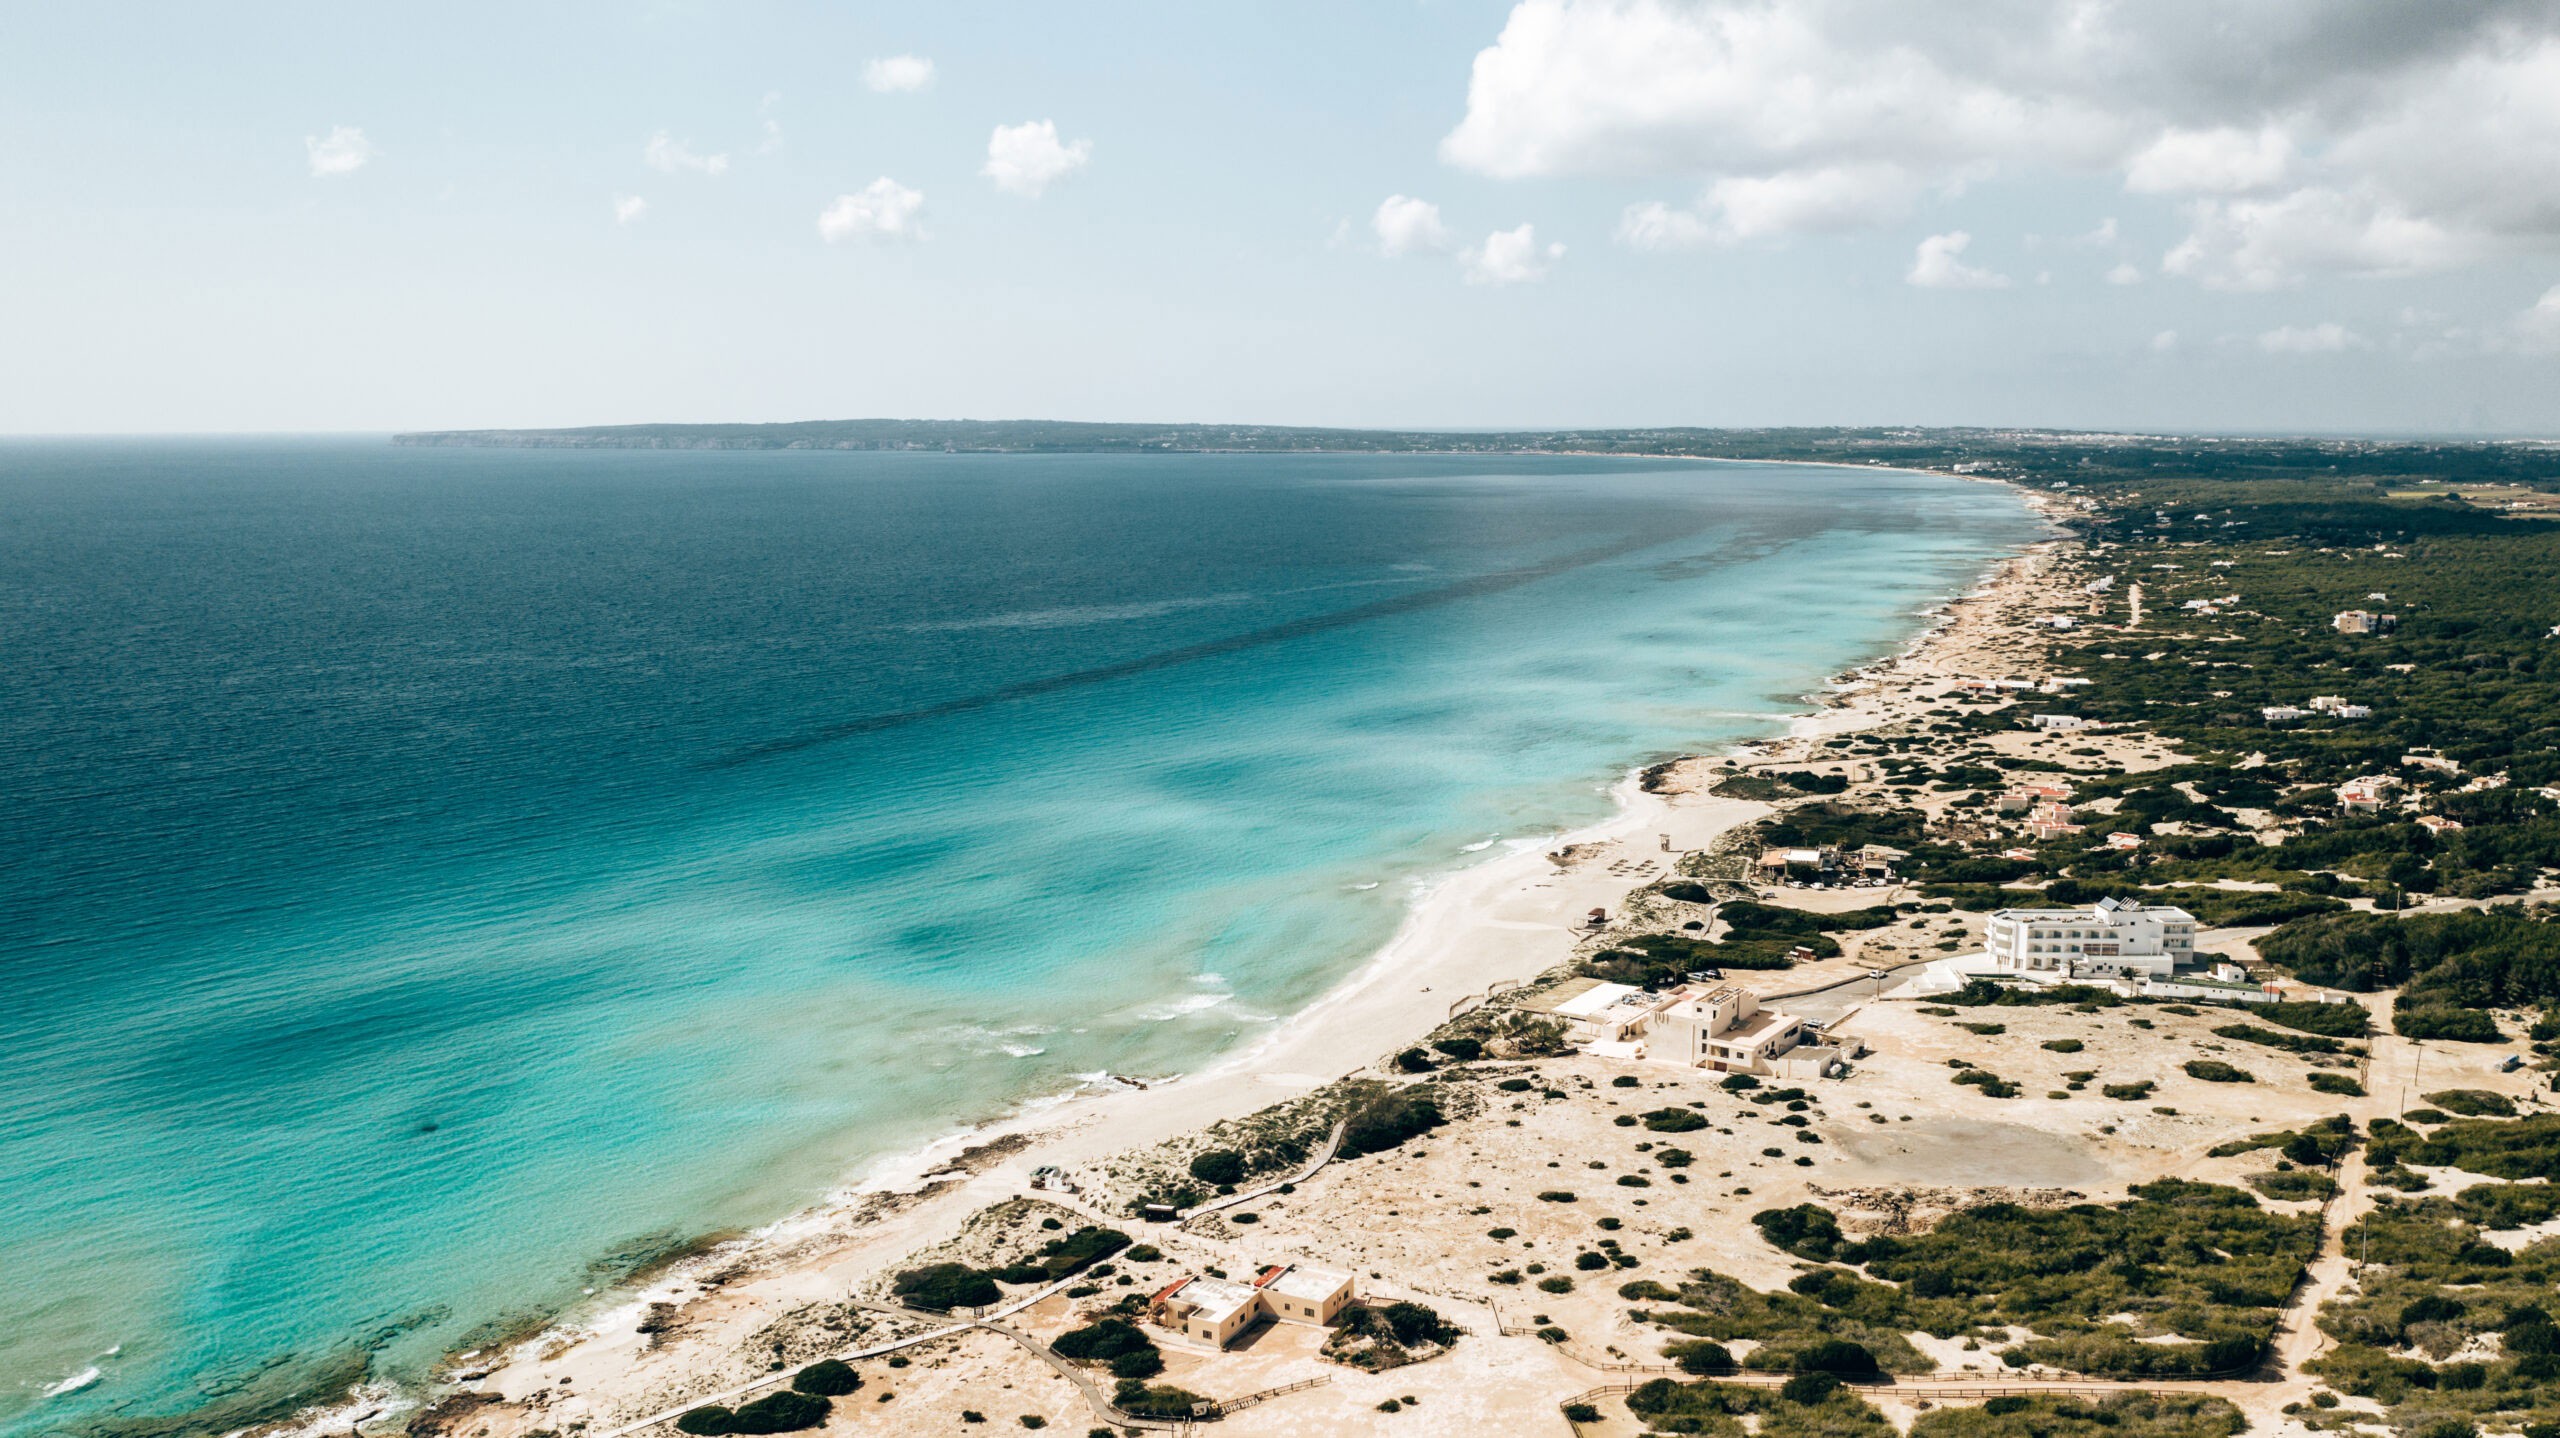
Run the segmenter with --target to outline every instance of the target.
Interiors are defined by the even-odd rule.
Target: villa
[[[2184,909],[2107,899],[2083,909],[2009,909],[1993,913],[1986,928],[1986,949],[1998,972],[2050,982],[2087,977],[2120,977],[2136,973],[2166,979],[2180,964],[2193,961],[2197,920]]]
[[[2358,777],[2336,788],[2336,797],[2339,808],[2347,814],[2378,814],[2393,793],[2402,786],[2396,777],[2384,775]]]
[[[2397,614],[2379,614],[2364,609],[2339,612],[2333,618],[2333,627],[2339,634],[2368,635],[2389,631],[2397,627]]]
[[[1761,1009],[1754,993],[1725,984],[1668,1006],[1658,1017],[1644,1054],[1649,1060],[1726,1073],[1771,1074],[1818,1077],[1839,1059],[1838,1051],[1825,1047],[1802,1047],[1810,1032],[1805,1020],[1783,1012]]]

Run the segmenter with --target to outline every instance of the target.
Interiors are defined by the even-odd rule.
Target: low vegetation
[[[2532,1434],[2560,1424],[2560,1331],[2551,1314],[2560,1301],[2560,1241],[2547,1237],[2511,1248],[2488,1237],[2560,1218],[2560,1188],[2547,1183],[2487,1183],[2466,1188],[2456,1197],[2382,1201],[2343,1235],[2347,1251],[2370,1263],[2365,1281],[2322,1309],[2317,1321],[2338,1345],[2308,1367],[2341,1391],[2386,1405],[2385,1421],[2404,1432],[2427,1431],[2442,1423],[2487,1424]]]
[[[2239,1188],[2177,1180],[2137,1186],[2125,1202],[2040,1210],[1998,1203],[1957,1212],[1920,1234],[1847,1240],[1830,1211],[1810,1205],[1761,1212],[1753,1219],[1773,1246],[1824,1267],[1800,1274],[1784,1294],[1763,1294],[1703,1271],[1678,1290],[1684,1311],[1649,1310],[1639,1317],[1697,1338],[1761,1340],[1751,1366],[1786,1366],[1811,1343],[1834,1339],[1861,1342],[1888,1371],[1926,1368],[1901,1335],[1908,1332],[1996,1339],[2012,1324],[2036,1335],[2002,1353],[2013,1366],[2034,1363],[2090,1374],[2172,1376],[2227,1372],[2254,1366],[2316,1242],[2318,1219],[2272,1213]]]
[[[713,1435],[746,1435],[786,1433],[816,1428],[823,1424],[833,1407],[826,1396],[785,1389],[736,1407],[709,1405],[692,1409],[679,1416],[675,1425],[680,1432],[709,1438]]]
[[[1456,1343],[1463,1332],[1425,1304],[1402,1301],[1379,1305],[1356,1303],[1346,1307],[1322,1348],[1323,1357],[1374,1373],[1437,1357]]]
[[[2128,1393],[2093,1399],[2067,1395],[1997,1396],[1976,1406],[1943,1406],[1917,1416],[1909,1438],[2231,1438],[2249,1428],[2245,1416],[2229,1401],[2216,1397],[2178,1393]]]
[[[1705,1435],[1716,1438],[1870,1438],[1895,1438],[1895,1428],[1869,1402],[1831,1381],[1795,1382],[1777,1390],[1706,1381],[1684,1383],[1658,1378],[1638,1388],[1626,1398],[1627,1407],[1654,1432]],[[1756,1420],[1746,1428],[1745,1417]]]

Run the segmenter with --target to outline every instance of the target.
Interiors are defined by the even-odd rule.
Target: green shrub
[[[2133,1102],[2149,1098],[2157,1086],[2147,1079],[2128,1083],[2101,1085],[2101,1092],[2105,1097],[2114,1100]]]
[[[2395,1032],[2406,1038],[2476,1043],[2502,1042],[2503,1036],[2493,1016],[2481,1010],[2438,1005],[2415,1005],[2405,999],[2394,1008],[2393,1020]]]
[[[2212,1031],[2216,1036],[2233,1041],[2250,1043],[2296,1053],[2313,1054],[2335,1054],[2347,1049],[2345,1045],[2336,1040],[2320,1036],[2287,1032],[2244,1023],[2236,1023],[2217,1027]]]
[[[1947,1406],[1919,1415],[1911,1430],[1911,1438],[2230,1438],[2247,1430],[2249,1421],[2228,1400],[2204,1395],[2175,1393],[2118,1393],[2101,1397],[2064,1394],[1995,1397],[1974,1408]]]
[[[899,1273],[893,1281],[892,1292],[910,1305],[937,1310],[991,1305],[1002,1298],[1001,1292],[991,1275],[958,1263],[945,1262]]]
[[[1248,1171],[1244,1154],[1233,1150],[1213,1149],[1196,1154],[1190,1161],[1188,1169],[1191,1176],[1205,1183],[1220,1186],[1231,1186],[1243,1182]]]
[[[1843,1236],[1836,1217],[1828,1210],[1809,1203],[1790,1208],[1767,1210],[1755,1214],[1752,1221],[1769,1243],[1787,1253],[1818,1262],[1828,1262],[1838,1254],[1843,1245]]]
[[[1785,1402],[1804,1405],[1818,1405],[1830,1398],[1841,1386],[1841,1380],[1828,1371],[1808,1371],[1792,1375],[1779,1389],[1779,1397]]]
[[[1987,1097],[1998,1098],[2014,1098],[2023,1091],[2019,1086],[1986,1071],[1975,1069],[1968,1069],[1955,1075],[1951,1081],[1956,1084],[1975,1087]]]
[[[2044,1041],[2040,1046],[2045,1050],[2065,1054],[2082,1052],[2085,1047],[2085,1042],[2074,1037]]]
[[[2362,1084],[2350,1075],[2327,1071],[2315,1071],[2308,1075],[2309,1085],[2314,1091],[2342,1096],[2364,1096],[2366,1092]]]
[[[1641,1115],[1644,1126],[1651,1131],[1674,1133],[1696,1131],[1709,1126],[1709,1120],[1697,1110],[1667,1106]]]
[[[2250,1007],[2251,1013],[2279,1026],[2307,1033],[2342,1039],[2364,1038],[2370,1033],[2370,1014],[2362,1005],[2349,1001],[2339,1002],[2282,1001]]]
[[[1050,1346],[1058,1355],[1075,1361],[1106,1362],[1129,1353],[1153,1349],[1154,1343],[1136,1323],[1125,1317],[1106,1316],[1059,1336]]]
[[[1160,1350],[1151,1345],[1113,1356],[1108,1361],[1108,1370],[1116,1378],[1122,1380],[1141,1380],[1157,1376],[1163,1372],[1165,1363]]]
[[[1432,1047],[1439,1052],[1458,1062],[1472,1062],[1481,1058],[1484,1046],[1480,1040],[1469,1037],[1452,1037],[1434,1041]]]
[[[794,1375],[791,1387],[798,1392],[826,1397],[843,1396],[857,1391],[863,1381],[853,1367],[841,1360],[830,1358],[811,1364]]]
[[[2227,1063],[2216,1060],[2191,1060],[2181,1066],[2188,1075],[2202,1081],[2217,1083],[2255,1083],[2254,1075]]]
[[[1042,1271],[1037,1281],[1056,1282],[1129,1247],[1131,1239],[1119,1230],[1088,1226],[1043,1245],[1036,1263]]]
[[[680,1431],[694,1435],[761,1435],[807,1430],[822,1425],[832,1409],[828,1397],[785,1389],[732,1409],[715,1405],[692,1409],[680,1416],[676,1425]]]
[[[1710,1375],[1732,1372],[1736,1366],[1730,1351],[1722,1344],[1701,1340],[1670,1344],[1664,1354],[1685,1372],[1695,1375]]]
[[[2513,1117],[2517,1111],[2514,1103],[2503,1095],[2491,1091],[2472,1089],[2456,1089],[2424,1095],[2428,1102],[2451,1113],[2471,1117]]]
[[[2339,1185],[2327,1175],[2300,1169],[2252,1173],[2246,1180],[2252,1187],[2271,1198],[2288,1201],[2325,1200],[2339,1192]]]
[[[1433,1096],[1408,1089],[1389,1089],[1371,1094],[1351,1110],[1346,1122],[1340,1157],[1351,1158],[1386,1151],[1445,1122],[1443,1114]]]
[[[1143,1418],[1189,1418],[1197,1406],[1209,1401],[1201,1395],[1172,1386],[1150,1386],[1139,1380],[1121,1380],[1112,1397],[1112,1404],[1124,1413]]]

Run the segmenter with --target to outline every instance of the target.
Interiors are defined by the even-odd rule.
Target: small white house
[[[1986,949],[1998,972],[2047,981],[2084,977],[2116,977],[2138,972],[2164,978],[2193,957],[2197,922],[2189,912],[2173,906],[2151,906],[2108,899],[2086,909],[2010,909],[1992,914],[1986,929]]]
[[[2298,722],[2308,716],[2308,711],[2297,706],[2265,706],[2261,711],[2263,719],[2270,724]]]
[[[2083,729],[2087,722],[2082,716],[2066,714],[2038,714],[2031,716],[2030,722],[2038,729],[2059,732],[2069,732]]]
[[[1647,1059],[1718,1072],[1769,1073],[1796,1069],[1786,1060],[1806,1038],[1806,1023],[1794,1015],[1760,1008],[1754,993],[1725,984],[1664,1009],[1646,1046]],[[1808,1057],[1805,1076],[1816,1076],[1838,1056],[1827,1050]]]

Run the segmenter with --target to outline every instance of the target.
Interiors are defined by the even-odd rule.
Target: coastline
[[[1445,1021],[1453,1005],[1497,982],[1528,981],[1570,959],[1589,933],[1577,921],[1594,906],[1616,915],[1628,896],[1670,873],[1674,850],[1697,850],[1769,811],[1768,804],[1709,795],[1719,758],[1692,756],[1630,770],[1611,788],[1612,812],[1581,829],[1526,842],[1449,873],[1419,891],[1391,940],[1309,1004],[1200,1071],[1141,1086],[1113,1080],[1023,1102],[1011,1113],[869,1163],[821,1202],[691,1255],[560,1316],[502,1351],[455,1354],[435,1388],[480,1402],[523,1406],[535,1426],[606,1431],[720,1388],[740,1375],[720,1362],[779,1315],[833,1300],[900,1256],[949,1240],[981,1209],[1032,1192],[1033,1169],[1089,1170],[1108,1158],[1255,1112],[1376,1066]],[[2001,554],[1897,650],[1838,675],[1773,736],[1733,746],[1728,761],[1766,764],[1812,738],[1892,721],[1913,689],[1974,652],[1967,632],[1997,619],[2031,577],[2052,534]],[[410,1398],[377,1386],[277,1426],[290,1430],[397,1429],[415,1411]],[[2057,517],[2043,495],[2011,486],[2049,524]],[[659,1336],[672,1326],[688,1341],[670,1345]]]

